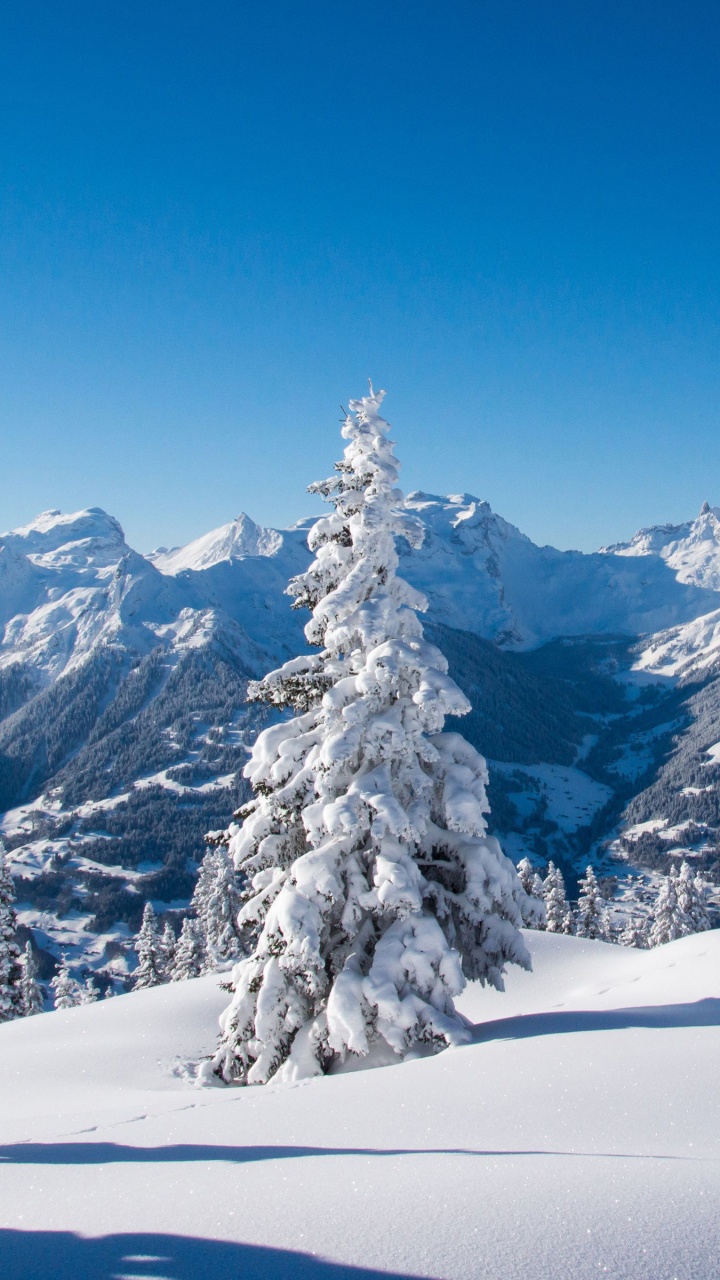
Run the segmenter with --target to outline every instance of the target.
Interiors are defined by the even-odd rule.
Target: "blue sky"
[[[283,524],[315,509],[303,486],[327,473],[339,452],[339,404],[363,392],[367,376],[386,388],[406,489],[476,493],[538,541],[586,549],[631,535],[639,525],[692,517],[705,498],[720,505],[720,7],[715,0],[545,0],[433,0],[266,0],[262,5],[220,0],[25,0],[0,12],[0,429],[2,433],[0,528],[21,524],[43,508],[101,505],[117,516],[138,549],[184,542],[244,510],[263,523]]]

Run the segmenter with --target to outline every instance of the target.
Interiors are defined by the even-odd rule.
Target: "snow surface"
[[[679,627],[661,632],[651,637],[643,646],[639,657],[634,666],[634,672],[649,673],[662,679],[678,679],[705,672],[720,664],[720,610],[715,610]]]
[[[720,1093],[716,1085],[720,1045],[720,931],[691,936],[648,952],[544,934],[527,934],[536,973],[511,972],[505,995],[472,986],[460,1006],[478,1025],[475,1044],[391,1068],[342,1074],[297,1085],[244,1089],[196,1089],[188,1065],[214,1046],[216,1018],[228,999],[213,976],[0,1026],[2,1145],[0,1149],[0,1261],[11,1280],[155,1277],[243,1276],[243,1280],[379,1280],[380,1274],[464,1280],[591,1280],[713,1280],[720,1250]]]

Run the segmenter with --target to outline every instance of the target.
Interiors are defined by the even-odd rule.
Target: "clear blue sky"
[[[61,0],[24,0],[0,10],[0,421],[2,433],[0,527],[16,526],[46,507],[104,506],[120,519],[137,548],[184,542],[246,509],[258,521],[282,525],[314,509],[303,486],[327,473],[340,451],[338,405],[363,392],[366,377],[385,387],[407,488],[476,493],[538,541],[588,549],[632,534],[638,525],[693,516],[704,498],[720,505],[720,6],[717,0],[361,0]]]

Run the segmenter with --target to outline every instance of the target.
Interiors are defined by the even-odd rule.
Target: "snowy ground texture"
[[[0,1273],[15,1280],[106,1280],[129,1277],[240,1280],[367,1280],[384,1275],[461,1280],[590,1280],[715,1280],[720,1254],[720,930],[686,938],[649,952],[536,933],[526,935],[534,957],[535,974],[512,973],[505,995],[471,988],[461,1006],[478,1025],[474,1045],[396,1067],[342,1074],[293,1086],[197,1090],[187,1065],[214,1046],[217,1015],[228,999],[211,976],[0,1026],[0,1226]]]

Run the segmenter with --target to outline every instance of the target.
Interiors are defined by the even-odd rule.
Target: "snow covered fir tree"
[[[43,1011],[43,1002],[42,993],[37,978],[37,970],[31,942],[27,940],[22,957],[22,971],[20,981],[21,1003],[21,1016],[32,1016]]]
[[[151,903],[147,902],[144,907],[142,921],[135,943],[135,948],[139,963],[134,975],[134,990],[140,990],[159,985],[165,981],[165,945],[158,928],[155,912]]]
[[[297,606],[312,611],[305,636],[320,652],[292,660],[249,688],[250,697],[294,714],[260,733],[245,771],[256,793],[228,834],[230,854],[247,883],[239,922],[251,951],[232,971],[233,997],[221,1020],[222,1038],[217,1054],[205,1067],[228,1082],[263,1083],[274,1077],[295,1079],[324,1073],[348,1054],[402,1056],[465,1042],[470,1032],[453,1004],[469,978],[501,988],[506,964],[531,965],[519,928],[534,912],[513,865],[485,828],[487,771],[484,759],[457,733],[443,732],[446,715],[462,716],[471,709],[439,650],[425,641],[418,613],[427,607],[424,598],[398,575],[397,536],[418,545],[421,528],[403,509],[394,449],[380,411],[382,393],[352,403],[341,433],[349,443],[333,477],[310,487],[335,509],[315,524],[307,539],[316,559],[287,587]]]
[[[579,882],[579,893],[577,910],[575,914],[575,931],[577,936],[597,940],[610,941],[610,928],[608,914],[593,867],[589,865],[586,870],[585,875]]]
[[[7,865],[4,846],[0,842],[0,1023],[14,1019],[23,1013],[22,981],[23,977],[20,948],[17,942],[17,923],[15,911],[15,891],[10,871]]]

